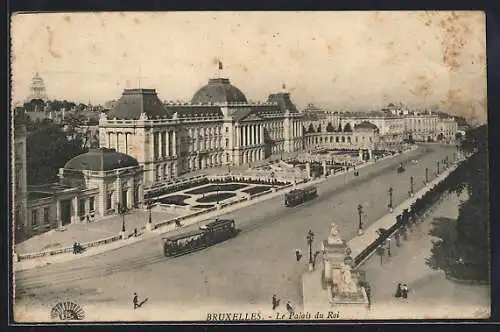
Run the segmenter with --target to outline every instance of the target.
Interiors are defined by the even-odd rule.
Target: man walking
[[[273,295],[272,300],[272,310],[275,310],[279,305],[280,300],[278,299],[276,295]]]
[[[139,306],[138,296],[137,293],[134,293],[133,301],[134,309],[134,310],[138,308]]]
[[[288,301],[286,305],[286,308],[290,315],[293,315],[294,313],[294,309],[290,301]]]
[[[401,286],[401,295],[403,299],[407,299],[408,297],[408,286],[406,284],[403,284],[402,288]]]

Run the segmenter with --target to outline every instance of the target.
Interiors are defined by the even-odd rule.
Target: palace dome
[[[106,171],[139,165],[137,160],[129,155],[118,152],[114,149],[102,148],[97,149],[93,149],[86,153],[74,157],[65,164],[64,169],[99,171]]]
[[[214,78],[209,80],[208,84],[199,89],[194,95],[191,101],[192,104],[204,104],[227,103],[247,103],[247,100],[243,92],[236,87],[230,84],[229,79],[225,78]]]

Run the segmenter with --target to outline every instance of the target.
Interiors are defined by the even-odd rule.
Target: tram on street
[[[188,231],[174,236],[163,238],[163,247],[164,255],[168,257],[176,257],[200,250],[238,235],[238,231],[235,226],[235,221],[232,219],[214,219],[216,220],[202,226],[197,230]]]
[[[292,207],[298,205],[315,198],[318,196],[317,187],[315,186],[310,186],[300,189],[295,189],[285,194],[284,201],[284,205],[288,207]]]

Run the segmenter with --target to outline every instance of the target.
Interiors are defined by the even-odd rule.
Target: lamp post
[[[148,210],[148,215],[149,213],[148,220],[148,224],[152,225],[152,212],[153,202],[150,198],[148,201],[148,206],[147,204]]]
[[[440,171],[440,161],[437,161],[437,175],[439,175]]]
[[[393,189],[391,186],[388,191],[389,195],[389,205],[388,203],[389,211],[392,212],[393,212]]]
[[[362,219],[363,208],[361,204],[359,204],[357,208],[359,217],[358,235],[362,235],[363,234],[363,230]]]
[[[217,206],[219,203],[219,194],[220,188],[219,184],[217,184],[216,199],[217,199],[216,202]]]
[[[410,196],[413,196],[414,192],[414,179],[412,175],[410,178]]]
[[[307,234],[307,242],[309,246],[309,271],[313,271],[313,264],[312,249],[312,245],[314,238],[314,234],[311,229],[309,231]]]
[[[425,168],[425,183],[427,184],[429,180],[428,179],[428,168]]]
[[[389,238],[391,237],[387,238],[388,252],[388,257],[391,257],[391,248],[390,244],[391,242],[391,238]]]
[[[123,208],[119,202],[117,204],[118,209],[118,213],[122,216],[122,224],[121,233],[122,239],[125,239],[125,234],[126,230],[125,223],[125,211],[124,206]]]

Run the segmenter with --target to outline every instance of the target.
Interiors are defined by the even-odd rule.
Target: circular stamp
[[[70,301],[58,302],[51,310],[50,314],[51,320],[60,320],[64,321],[73,320],[83,320],[85,317],[85,312],[81,306],[73,302]]]

